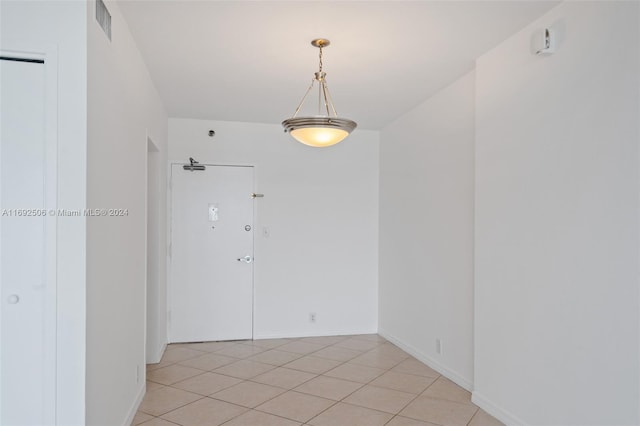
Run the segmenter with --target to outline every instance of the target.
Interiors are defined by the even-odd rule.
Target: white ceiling
[[[170,116],[175,117],[270,123],[278,123],[292,115],[318,66],[318,50],[309,44],[312,39],[322,37],[330,39],[332,45],[324,49],[324,69],[338,115],[357,121],[363,129],[380,129],[471,69],[476,58],[556,5],[558,1],[218,1],[120,0],[119,4],[132,32]]]

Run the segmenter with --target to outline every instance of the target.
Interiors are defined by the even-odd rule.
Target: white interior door
[[[50,229],[55,227],[55,218],[47,210],[48,185],[47,150],[45,134],[45,67],[43,63],[18,61],[6,58],[0,60],[0,264],[0,377],[0,425],[41,425],[54,423],[51,406],[55,403],[55,392],[52,377],[55,373],[55,334],[55,313],[51,309],[51,296],[55,282],[48,270],[53,254],[51,249]]]
[[[253,201],[251,195],[253,188],[253,167],[207,166],[205,170],[190,171],[184,169],[182,165],[173,165],[171,175],[172,197],[170,306],[169,326],[171,342],[187,342],[246,339],[252,339],[253,289]]]

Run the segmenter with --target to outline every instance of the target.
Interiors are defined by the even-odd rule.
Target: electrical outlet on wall
[[[316,322],[316,313],[313,313],[313,312],[309,314],[309,322],[314,323]]]
[[[436,338],[435,342],[435,346],[436,352],[437,354],[442,355],[442,342],[440,338]]]

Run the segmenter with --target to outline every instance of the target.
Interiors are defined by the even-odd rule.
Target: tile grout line
[[[271,398],[266,400],[259,404],[255,407],[251,408],[249,408],[249,410],[253,410],[267,414],[274,415],[276,414],[269,413],[258,409],[257,408],[257,407],[266,403],[288,392],[296,392],[304,395],[308,395],[302,392],[294,391],[294,388],[290,389],[286,389],[278,386],[272,385],[268,385],[270,386],[277,387],[277,388],[285,390],[285,392],[278,394]],[[256,377],[262,374],[265,374],[278,368],[286,368],[282,366],[275,366],[274,368],[265,372],[252,377],[247,379],[243,379],[243,382],[230,386],[231,387],[241,384],[241,383],[248,382],[260,384],[265,384],[261,383],[252,381],[251,379]],[[296,387],[301,386],[301,385],[322,375],[323,374],[316,374],[315,376],[304,382],[296,386]],[[282,418],[300,423],[298,420],[292,419],[286,417],[275,415]],[[308,356],[316,352],[311,352],[313,353],[303,354],[302,353],[300,358],[296,358],[299,359]],[[336,402],[326,409],[323,412],[327,410],[336,404],[341,401],[336,401]],[[224,402],[228,402],[229,401],[224,401],[213,398],[210,394],[209,398]],[[228,420],[230,421],[246,413],[246,412]],[[331,345],[330,345],[317,350],[319,351],[326,348],[326,347],[333,346]],[[310,420],[318,416],[315,416],[308,420]],[[295,371],[299,371],[301,370],[298,370],[290,369]],[[287,351],[281,350],[283,351],[281,352],[289,352]],[[306,372],[310,374],[314,374],[316,373],[312,373]],[[344,364],[345,364],[349,361],[345,361]],[[327,398],[326,398],[322,398],[324,399],[331,400]],[[298,355],[301,355],[300,354],[296,353]],[[290,352],[288,353],[292,353],[294,352]],[[341,363],[339,366],[342,365]],[[337,368],[338,366],[334,367]],[[321,414],[320,412],[318,415]]]
[[[374,348],[364,351],[355,350],[347,348],[342,348],[343,349],[352,350],[356,352],[361,352],[360,354],[352,358],[346,360],[341,363],[333,368],[326,371],[314,377],[315,378],[320,376],[327,372],[344,365],[348,363],[352,360],[379,347],[383,345],[388,342],[378,343]],[[228,346],[230,347],[220,349],[216,351],[209,352],[201,351],[204,354],[189,358],[164,366],[157,369],[151,370],[152,371],[158,370],[164,368],[174,365],[179,365],[184,366],[179,363],[183,361],[187,361],[193,359],[209,354],[214,354],[218,352],[226,349],[233,346]],[[196,375],[167,385],[160,383],[147,379],[152,382],[168,387],[175,389],[182,390],[178,388],[173,387],[172,385],[188,379],[199,376],[208,372],[214,372],[217,368],[213,370],[203,370],[193,367],[185,366],[183,367],[187,367],[197,369],[203,372]],[[311,356],[315,353],[327,348],[332,347],[336,347],[341,348],[334,345],[343,342],[341,341],[335,343],[324,346],[315,351],[305,354],[301,354],[284,350],[280,350],[283,352],[293,353],[297,355],[302,355],[298,359],[302,358],[306,356]],[[201,398],[171,410],[158,416],[154,416],[154,418],[163,418],[161,417],[171,412],[190,404],[201,400],[205,398],[210,398],[218,401],[227,402],[214,398],[210,396],[205,396]],[[327,410],[343,400],[375,379],[375,377],[362,386],[340,400],[336,402],[329,407],[317,415],[319,415],[323,412]],[[257,383],[250,380],[251,378],[256,377],[260,374],[259,374],[248,379],[240,378],[223,374],[224,373],[215,373],[218,374],[225,375],[225,376],[243,380],[243,382],[238,383],[237,385],[246,381],[250,381],[253,383]],[[237,358],[233,356],[222,354],[219,355],[228,356],[237,360],[225,365],[229,365],[242,360],[246,360],[246,358]],[[291,342],[287,342],[273,348],[274,349],[299,340],[292,340]],[[270,399],[264,401],[261,405],[283,394],[279,394]],[[268,372],[278,368],[276,365],[275,367],[261,374]],[[265,352],[271,349],[266,349],[265,351],[259,352],[261,353]],[[202,395],[192,392],[188,393],[193,393],[200,396]],[[232,404],[245,408],[247,408],[236,404]],[[329,358],[324,358],[315,356],[322,359],[327,359]],[[310,420],[318,416],[315,416],[308,420]],[[249,410],[256,409],[254,408],[249,408]],[[259,353],[252,355],[253,356],[258,355]],[[288,391],[293,391],[293,389],[284,391]],[[337,360],[333,360],[333,361],[341,362]],[[217,367],[219,368],[225,367],[223,366]],[[297,392],[297,393],[305,394],[301,392]],[[153,415],[148,413],[144,414]],[[252,362],[258,362],[257,360]],[[234,385],[227,387],[233,387]],[[330,376],[324,376],[327,377],[332,377]],[[241,344],[240,342],[236,344]],[[266,364],[265,362],[261,364]],[[270,363],[266,365],[271,365]],[[369,367],[368,365],[364,367]],[[299,369],[295,371],[300,371]],[[259,409],[255,411],[260,411]],[[296,360],[290,361],[292,362]],[[312,380],[312,378],[308,380]],[[303,384],[307,382],[301,383]],[[277,387],[281,389],[283,388]],[[221,391],[225,389],[221,389]],[[241,415],[245,413],[239,414]],[[385,370],[388,371],[390,370]],[[328,398],[323,398],[326,399]],[[269,414],[271,413],[266,413]],[[292,420],[294,419],[289,419]],[[296,421],[298,420],[293,420]]]
[[[470,419],[467,423],[466,426],[470,425],[470,424],[476,416],[478,414],[479,410],[479,408]]]
[[[435,383],[440,376],[440,375],[432,382],[413,399],[407,404],[396,414],[387,422],[386,421],[385,425],[389,423],[395,418],[399,416],[402,411],[417,399],[424,394],[424,392]],[[404,373],[398,373],[401,374],[406,374]],[[418,376],[421,377],[426,377],[424,376]],[[405,418],[409,418],[411,417],[407,417]],[[387,370],[390,371],[392,370]],[[417,420],[419,419],[414,419]],[[421,421],[423,420],[418,420]]]
[[[156,382],[147,378],[151,382],[178,390],[194,394],[200,396],[201,398],[195,400],[175,408],[164,413],[158,416],[139,410],[144,413],[152,416],[155,418],[159,418],[163,420],[169,421],[161,417],[174,411],[201,400],[205,398],[209,398],[211,397],[207,395],[203,396],[200,394],[194,392],[186,391],[182,389],[174,387],[173,385],[180,382],[199,376],[212,371],[213,370],[202,370],[194,367],[184,366],[184,367],[192,368],[200,370],[202,372],[196,375],[174,382],[170,384],[164,384]],[[203,354],[190,358],[185,359],[155,370],[157,370],[168,367],[174,365],[179,365],[183,366],[178,362],[186,361],[197,358],[204,355],[216,353],[216,351],[211,352],[203,352]],[[231,358],[235,358],[237,360],[230,363],[229,364],[242,360],[238,358],[230,356]],[[232,376],[225,376],[237,379],[240,379]],[[236,404],[232,404],[239,407],[246,408]],[[227,348],[223,348],[218,350],[223,350]],[[216,400],[221,402],[215,398],[210,398]],[[246,381],[246,379],[242,379],[240,380]],[[232,385],[228,387],[235,386]],[[225,401],[221,401],[223,402],[229,402]]]
[[[269,413],[254,409],[250,409],[250,410],[224,422],[218,426],[223,426],[223,425],[228,423],[243,415],[244,415],[252,411],[255,411],[260,413],[267,414],[273,416],[278,417],[285,420],[291,421],[295,421],[296,423],[300,423],[300,422],[275,414]]]
[[[217,401],[222,402],[236,406],[240,408],[246,409],[248,410],[242,413],[237,416],[234,416],[231,420],[239,416],[244,414],[253,409],[245,407],[238,404],[231,403],[227,401],[224,401],[209,397],[210,396],[205,396],[201,398],[184,405],[171,410],[161,415],[156,417],[168,422],[175,423],[167,419],[162,417],[170,413],[186,406],[205,399],[211,399]]]
[[[341,399],[336,401],[331,399],[327,398],[320,397],[316,395],[311,395],[316,397],[322,398],[333,402],[334,403],[314,416],[310,418],[301,424],[306,424],[310,421],[319,416],[323,413],[339,403],[340,403],[346,398],[368,384],[368,383],[376,379],[374,378],[368,382],[364,384],[357,389],[352,392]],[[273,415],[273,414],[258,409],[257,407],[266,403],[288,392],[294,392],[305,395],[310,395],[302,392],[296,391],[292,388],[287,390],[281,394],[277,395],[270,399],[265,401],[254,408],[253,410],[264,413]],[[357,358],[355,357],[347,360],[338,365],[333,368],[328,370],[323,373],[319,374],[295,387],[298,387],[305,383],[314,379],[321,376],[328,377],[331,376],[324,376],[325,373],[341,366],[348,363],[352,359]],[[322,348],[321,348],[316,351],[305,354],[302,354],[301,358],[308,356],[313,356],[313,354],[329,347],[332,347],[336,344],[331,344]],[[278,416],[286,419],[300,423],[298,420],[280,416]],[[323,358],[316,356],[317,358],[326,359],[328,358]],[[284,352],[289,352],[285,350],[284,350],[280,350]],[[367,352],[369,351],[364,351],[361,355]],[[251,381],[249,378],[245,381]],[[281,366],[283,369],[287,367]],[[294,370],[297,371],[302,371],[300,370]],[[347,349],[346,347],[342,349]],[[305,370],[301,372],[306,372]],[[315,374],[314,372],[310,374]],[[376,348],[370,349],[372,350]],[[336,361],[338,360],[333,360]],[[273,370],[268,370],[271,371]],[[256,377],[258,376],[253,376]]]
[[[188,392],[202,397],[200,398],[180,406],[168,411],[164,413],[159,416],[156,416],[152,414],[140,411],[155,418],[160,418],[164,420],[161,416],[163,416],[181,408],[187,405],[194,403],[203,399],[208,398],[219,401],[229,403],[228,401],[224,401],[214,398],[210,396],[203,396],[199,394],[192,392]],[[179,363],[183,361],[187,361],[193,359],[209,354],[213,354],[226,349],[234,346],[229,346],[226,348],[222,348],[216,351],[210,351],[212,352],[204,351],[198,351],[203,353],[199,355],[169,364],[163,367],[157,368],[148,372],[159,370],[170,366],[179,365],[184,366],[180,364]],[[180,380],[170,384],[164,384],[156,382],[149,380],[147,376],[146,379],[154,383],[175,389],[185,391],[181,389],[171,386],[182,381],[187,380],[191,378],[199,376],[208,372],[213,372],[215,370],[203,370],[193,367],[185,366],[183,367],[193,368],[202,371],[202,373],[195,375],[191,377]],[[231,376],[225,375],[225,376],[243,380],[243,381],[237,384],[236,385],[240,384],[247,381],[251,381],[253,383],[257,383],[252,381],[249,379],[239,378]],[[237,360],[225,365],[232,364],[241,360],[245,360],[245,358],[238,358],[231,356],[222,354],[220,355],[232,357]],[[283,346],[289,343],[294,342],[299,340],[292,340],[291,342],[287,342],[270,349],[275,349],[277,347]],[[279,394],[270,399],[264,401],[261,405],[283,394]],[[318,349],[319,351],[328,347],[333,346],[333,344],[331,344]],[[265,350],[246,358],[268,351],[269,349],[265,349]],[[261,374],[262,374],[275,369],[279,366],[273,366],[275,367]],[[310,354],[302,354],[300,358],[311,355]],[[228,420],[230,421],[237,417],[245,413],[243,413]],[[232,404],[244,408],[248,408],[239,405],[231,403]],[[235,386],[234,384],[224,389],[226,389]],[[283,351],[284,352],[294,353],[295,352]],[[249,408],[250,411],[256,408]],[[221,366],[217,368],[221,368],[225,366]],[[223,375],[225,374],[219,373],[215,373]],[[318,352],[315,351],[311,353],[313,353]],[[300,355],[300,354],[296,353],[294,354]],[[257,360],[252,362],[258,362]],[[313,378],[318,377],[317,375]],[[266,364],[271,366],[271,364]],[[224,390],[222,388],[220,391]],[[282,393],[286,393],[287,389],[286,391]],[[349,361],[345,361],[345,363]],[[277,387],[281,389],[283,388]],[[216,393],[218,392],[214,392],[214,394]],[[252,377],[258,377],[257,376]],[[267,363],[262,363],[265,364]],[[258,411],[260,410],[255,410]],[[271,413],[266,413],[269,414]]]
[[[166,412],[156,416],[150,413],[145,412],[141,410],[137,410],[152,416],[155,418],[160,418],[165,415],[176,410],[184,407],[188,405],[196,402],[201,400],[205,398],[198,394],[195,394],[202,397],[197,399],[196,399],[178,407],[172,409]],[[175,389],[177,388],[172,388]]]
[[[440,375],[429,385],[407,405],[408,406],[411,402],[415,401],[418,397],[423,396],[424,392],[425,392],[440,378],[444,376]],[[465,404],[455,401],[449,400],[448,399],[425,396],[427,398],[444,401],[448,402],[452,402],[456,404],[463,405],[469,405]],[[479,410],[479,407],[475,406],[475,404],[471,404],[476,407],[476,410],[470,419],[465,426],[468,426],[471,421],[475,416]],[[401,416],[406,417],[415,420],[419,421],[424,422],[424,420],[408,416]],[[446,426],[440,424],[433,421],[428,421],[428,423],[432,423],[441,426]],[[406,408],[406,405],[403,409]],[[398,413],[396,416],[400,414]]]
[[[325,411],[326,411],[338,403],[340,401],[335,401],[327,398],[319,397],[318,398],[326,399],[334,403],[316,415],[303,422],[300,422],[299,420],[287,418],[288,417],[278,416],[284,418],[288,420],[294,421],[303,424],[305,424],[312,420]],[[255,410],[260,412],[262,413],[271,414],[273,414],[268,412],[260,410],[256,407]],[[308,395],[301,392],[290,390],[290,392],[295,392],[304,395]],[[282,394],[281,394],[277,396],[284,395]],[[314,396],[316,395],[312,395],[310,396]],[[265,403],[268,402],[267,400]]]
[[[299,423],[299,420],[289,418],[256,409],[261,405],[289,392],[321,398],[333,402],[330,406],[309,419],[305,424],[321,415],[339,403],[393,415],[385,424],[394,420],[408,406],[430,389],[442,376],[438,374],[430,384],[408,402],[395,414],[345,402],[346,399],[366,386],[370,386],[386,390],[397,391],[401,390],[370,384],[375,380],[388,373],[412,357],[408,355],[399,361],[384,353],[378,353],[379,357],[385,358],[394,363],[392,366],[384,368],[353,362],[353,360],[370,353],[378,351],[386,345],[401,350],[387,340],[374,340],[348,336],[341,340],[327,345],[314,342],[305,342],[298,338],[283,342],[276,346],[268,347],[253,344],[249,341],[236,342],[232,345],[212,351],[205,351],[181,346],[201,353],[197,355],[150,370],[148,373],[172,366],[180,366],[200,370],[199,374],[176,381],[170,384],[159,383],[147,378],[149,382],[174,389],[191,393],[201,397],[195,400],[168,411],[158,416],[138,410],[146,415],[168,421],[161,417],[186,406],[202,400],[206,398],[231,404],[247,410],[230,419],[224,421],[224,425],[236,418],[252,411],[264,413]],[[246,382],[270,386],[283,390],[283,392],[258,404],[256,408],[246,407],[230,402],[217,399],[212,396],[216,393]],[[360,386],[338,400],[298,391],[297,388],[319,377],[324,377],[330,379],[343,380],[360,385]],[[178,388],[173,385],[201,376],[206,373],[212,373],[242,381],[233,385],[227,386],[209,395],[204,395]],[[252,380],[261,375],[273,371],[281,368],[313,375],[313,376],[289,389],[279,386],[257,382]],[[325,375],[329,372],[346,365],[350,365],[381,370],[381,373],[363,383],[359,381],[350,380]],[[241,378],[218,372],[216,370],[243,360],[268,365],[270,369],[248,378]],[[233,359],[233,361],[210,370],[205,370],[180,363],[211,354],[215,354]],[[337,362],[338,364],[324,371],[318,372],[298,369],[287,365],[306,357],[312,357],[327,361]],[[250,359],[256,356],[275,350],[295,355],[298,357],[279,365]],[[329,348],[341,349],[359,354],[345,360],[332,359],[317,355],[316,353]],[[261,350],[243,358],[232,355],[218,353],[241,344],[248,347],[257,347]],[[294,342],[308,343],[323,346],[307,353],[292,352],[281,347]],[[350,339],[375,345],[367,349],[356,349],[348,347],[338,346]],[[428,398],[446,401],[475,407],[475,411],[467,423],[468,426],[481,410],[474,404],[467,404],[444,398]],[[395,373],[419,377],[432,377],[405,372]],[[413,393],[401,391],[409,394]]]
[[[371,409],[367,407],[362,407],[357,405],[346,402],[344,400],[372,382],[381,376],[388,372],[403,361],[401,361],[394,366],[387,369],[382,373],[363,384],[359,382],[353,382],[363,385],[361,386],[339,400],[332,405],[305,422],[305,424],[321,415],[325,412],[339,403],[361,408]],[[349,362],[358,357],[354,357],[340,364],[332,369],[328,370],[321,374],[321,376],[332,378],[335,377],[328,376],[324,376],[324,373],[331,371],[344,365],[349,363]],[[363,352],[360,356],[373,350],[384,344],[384,342],[371,349]],[[373,409],[376,411],[387,414],[392,414],[388,413],[378,410]],[[377,368],[364,365],[361,366],[372,368]],[[414,397],[407,405],[414,401]],[[390,421],[397,415],[393,415]],[[360,365],[359,363],[354,365]],[[416,399],[417,397],[420,395],[416,395]],[[343,378],[339,380],[344,380]],[[387,424],[388,422],[384,423]]]

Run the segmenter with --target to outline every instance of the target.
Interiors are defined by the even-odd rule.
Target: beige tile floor
[[[169,345],[160,363],[147,366],[147,392],[132,425],[181,425],[186,426],[209,425],[263,426],[281,425],[342,426],[434,426],[497,426],[501,423],[474,405],[469,393],[378,335],[357,335],[227,342],[213,342]]]

